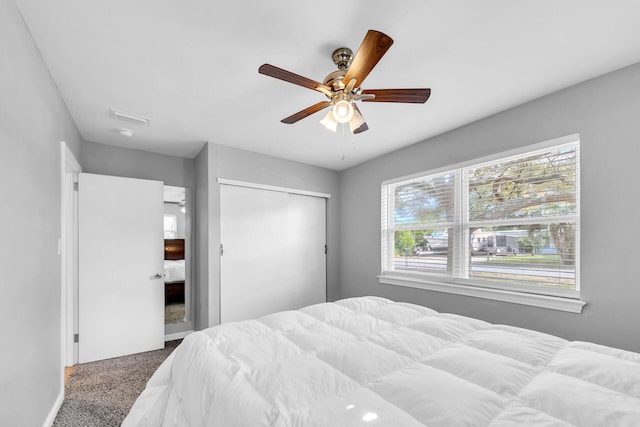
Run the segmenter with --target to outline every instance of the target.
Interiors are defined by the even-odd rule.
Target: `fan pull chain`
[[[341,160],[343,160],[344,162],[345,156],[345,143],[344,130],[346,125],[345,124],[341,124],[340,126],[341,130],[341,135],[342,151],[342,155]]]
[[[352,147],[352,151],[355,151],[356,145],[355,134],[352,132],[350,132],[351,134]]]

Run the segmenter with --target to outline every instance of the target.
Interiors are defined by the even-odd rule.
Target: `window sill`
[[[574,313],[580,313],[586,302],[578,299],[502,290],[489,288],[462,285],[436,281],[427,279],[423,277],[412,277],[401,275],[395,275],[387,274],[378,277],[379,283],[389,285],[409,287],[447,293],[474,297],[544,308]]]

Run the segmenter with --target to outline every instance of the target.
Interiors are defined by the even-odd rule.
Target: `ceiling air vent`
[[[151,120],[147,118],[142,117],[120,111],[110,108],[109,110],[110,116],[116,119],[125,121],[143,126],[149,126]]]

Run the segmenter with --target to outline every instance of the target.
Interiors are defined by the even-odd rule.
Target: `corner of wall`
[[[208,220],[209,216],[209,144],[207,143],[196,157],[195,162],[195,205],[193,222],[194,226],[195,254],[195,300],[197,300],[195,318],[195,329],[200,330],[209,326],[209,276],[210,272],[209,265],[209,244],[208,240],[209,226]]]

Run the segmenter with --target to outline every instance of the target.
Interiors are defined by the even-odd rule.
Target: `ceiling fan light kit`
[[[320,120],[320,124],[321,124],[327,129],[333,132],[337,131],[338,122],[334,119],[332,110],[329,110],[322,120]]]
[[[364,117],[361,114],[357,108],[354,108],[354,112],[353,117],[349,122],[350,129],[352,133],[359,133],[361,132],[356,132],[356,130],[362,127],[365,123]],[[366,130],[367,129],[363,129],[362,131]]]
[[[354,110],[350,100],[345,99],[341,99],[335,103],[332,111],[334,118],[337,122],[342,124],[350,121],[354,114]]]
[[[322,83],[307,78],[269,64],[264,64],[259,67],[259,73],[285,81],[323,93],[329,101],[320,102],[281,120],[282,123],[291,124],[331,106],[333,107],[320,122],[326,128],[335,132],[338,124],[348,124],[352,133],[357,134],[368,130],[368,126],[357,106],[356,101],[372,102],[425,103],[430,95],[430,89],[380,89],[364,90],[362,86],[363,81],[391,46],[394,42],[390,37],[379,31],[369,30],[355,55],[350,49],[343,47],[335,50],[331,56],[338,69],[327,76]]]

